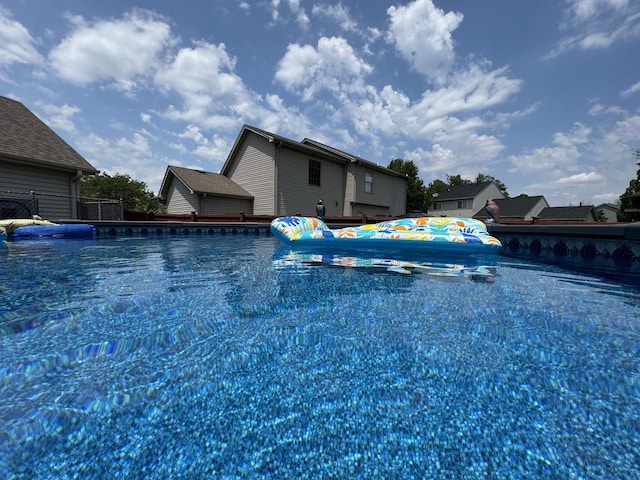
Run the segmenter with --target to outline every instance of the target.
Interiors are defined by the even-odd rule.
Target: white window
[[[463,200],[458,200],[457,203],[457,209],[469,209],[473,208],[473,200],[471,199],[467,199]]]
[[[372,193],[373,189],[373,175],[370,171],[365,173],[365,178],[364,189],[365,193]]]

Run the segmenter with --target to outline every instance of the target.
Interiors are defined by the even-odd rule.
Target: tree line
[[[439,179],[434,179],[427,187],[419,176],[419,170],[413,161],[396,158],[391,161],[387,168],[402,174],[407,178],[407,203],[406,207],[407,211],[418,211],[427,212],[432,206],[436,194],[445,187],[485,183],[483,182],[493,181],[504,196],[509,197],[506,185],[498,179],[490,175],[478,173],[474,180],[462,178],[460,174],[446,174],[446,181]]]

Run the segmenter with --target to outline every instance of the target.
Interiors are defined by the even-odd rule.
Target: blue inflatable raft
[[[13,231],[12,236],[13,240],[45,239],[49,238],[58,239],[92,239],[96,237],[96,230],[94,226],[87,224],[60,224],[56,225],[37,225],[20,227]]]
[[[85,224],[58,224],[44,220],[34,219],[10,219],[6,220],[0,220],[0,231],[4,232],[5,236],[14,241],[24,240],[45,239],[92,239],[96,237],[96,230],[93,225]]]

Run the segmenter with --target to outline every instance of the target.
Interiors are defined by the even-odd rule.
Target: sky
[[[19,100],[100,171],[112,175],[125,173],[157,193],[169,164],[219,173],[244,123],[296,140],[311,138],[387,167],[394,157],[414,162],[425,185],[453,174],[474,181],[479,172],[504,182],[510,195],[544,195],[551,206],[612,203],[618,200],[638,171],[634,152],[640,148],[640,0],[566,0],[544,1],[483,0],[420,0],[395,2],[388,0],[181,0],[111,0],[107,2],[77,0],[2,0],[0,7],[0,95]]]

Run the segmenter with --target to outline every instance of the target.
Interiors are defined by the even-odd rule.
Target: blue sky
[[[385,166],[395,157],[414,161],[425,184],[452,173],[473,180],[479,172],[502,179],[511,194],[544,195],[552,206],[614,202],[637,174],[634,153],[640,146],[640,2],[636,0],[568,0],[546,1],[473,0],[357,1],[305,0],[129,1],[89,2],[82,0],[4,0],[0,6],[0,94],[21,101],[102,172],[129,174],[156,193],[168,164],[219,172],[244,122],[299,141],[308,136]]]

